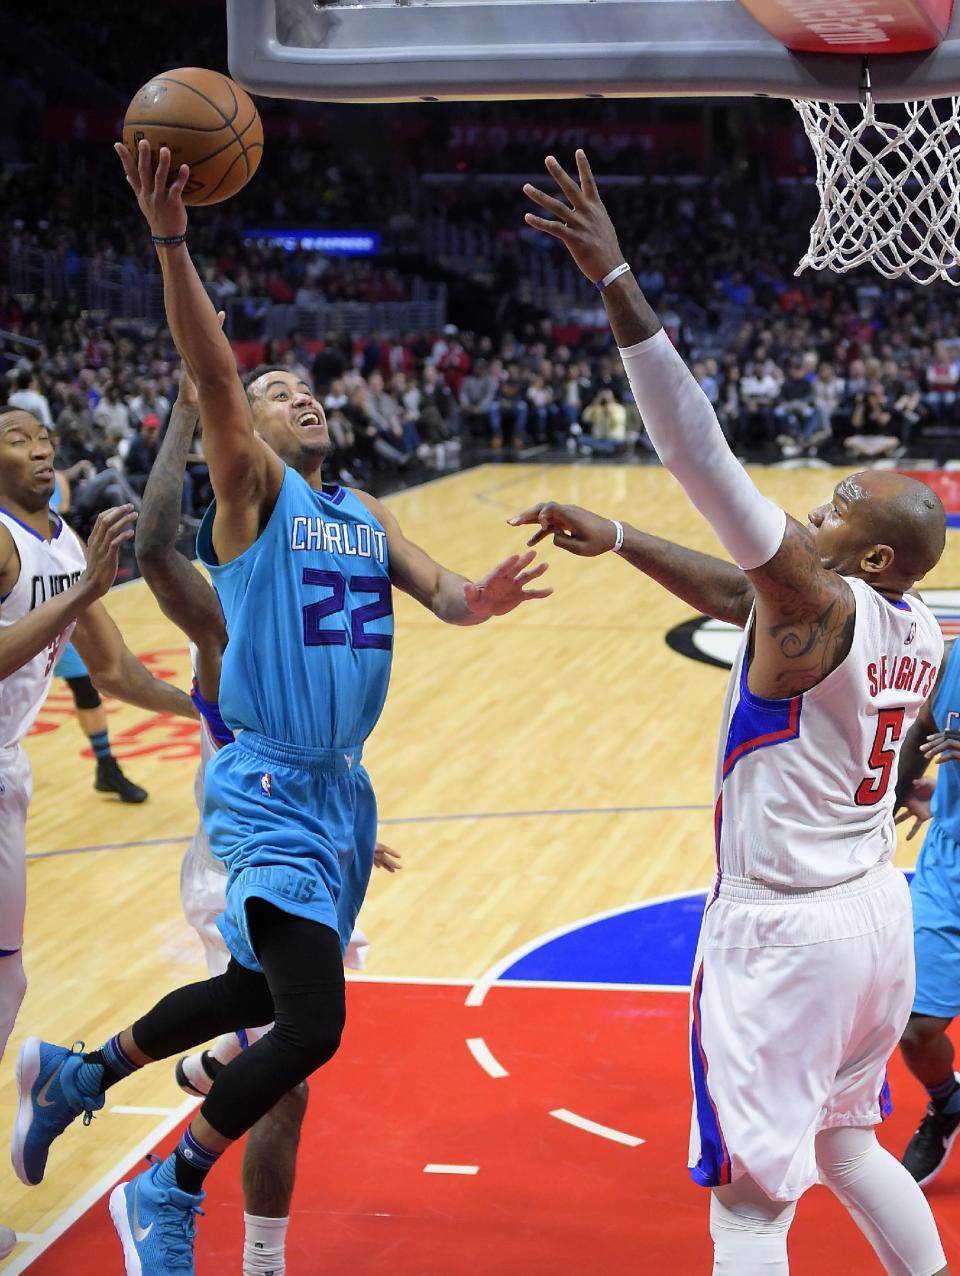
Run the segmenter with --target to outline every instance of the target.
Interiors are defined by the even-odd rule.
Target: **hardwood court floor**
[[[547,932],[626,903],[707,886],[713,857],[710,821],[712,762],[724,674],[669,649],[664,635],[693,614],[618,559],[576,560],[547,545],[554,597],[472,631],[443,626],[406,597],[398,596],[395,668],[389,703],[364,759],[379,792],[382,836],[405,855],[402,874],[377,873],[361,921],[372,941],[369,975],[382,978],[474,981],[503,957]],[[110,729],[124,768],[152,794],[143,808],[126,807],[92,792],[92,769],[63,693],[56,686],[28,745],[36,776],[28,838],[27,998],[0,1074],[0,1129],[9,1129],[13,1105],[12,1062],[24,1034],[98,1043],[170,988],[202,974],[199,944],[181,917],[178,896],[178,861],[196,820],[192,794],[195,727],[113,705]],[[585,504],[693,547],[719,553],[717,542],[667,475],[658,469],[582,465],[563,467],[486,466],[397,495],[389,501],[406,532],[444,563],[475,578],[524,543],[505,517],[541,497]],[[48,1182],[29,1191],[0,1168],[0,1219],[30,1235],[46,1234],[139,1144],[153,1145],[159,1125],[171,1128],[179,1099],[161,1065],[125,1083],[121,1111],[100,1117],[98,1133],[73,1131],[58,1144]],[[114,591],[107,602],[134,651],[185,686],[189,667],[183,639],[162,617],[141,582]],[[799,517],[826,497],[842,471],[756,471],[761,487]],[[925,584],[939,589],[960,584],[960,546],[951,534],[943,563]],[[916,843],[900,852],[904,865],[912,861]],[[24,1252],[6,1264],[24,1271]]]

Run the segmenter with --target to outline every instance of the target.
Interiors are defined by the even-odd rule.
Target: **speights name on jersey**
[[[883,691],[888,689],[911,690],[925,698],[929,695],[937,674],[937,666],[926,660],[920,660],[908,655],[888,657],[884,655],[877,661],[869,662],[866,671],[871,696],[876,697]]]

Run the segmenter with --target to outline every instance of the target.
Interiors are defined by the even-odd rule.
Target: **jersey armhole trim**
[[[212,536],[217,504],[215,497],[204,515],[198,530],[196,548],[198,561],[211,572],[223,574],[250,560],[254,552],[272,527],[274,520],[282,517],[278,512],[285,494],[291,474],[295,473],[290,466],[284,464],[284,476],[269,518],[252,543],[237,556],[226,563],[220,563],[214,550]]]

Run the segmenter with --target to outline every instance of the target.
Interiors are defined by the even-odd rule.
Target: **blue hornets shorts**
[[[911,885],[917,984],[913,1010],[914,1014],[950,1018],[960,1015],[960,845],[949,836],[937,821],[933,819],[925,836]]]
[[[204,821],[211,849],[227,868],[226,908],[216,923],[231,954],[247,969],[261,970],[250,937],[246,904],[250,898],[263,898],[284,911],[329,926],[340,934],[341,949],[345,952],[369,882],[377,833],[377,807],[371,783],[361,764],[362,747],[315,751],[287,745],[244,730],[208,762],[205,774]]]
[[[66,679],[83,677],[88,675],[88,671],[79,654],[72,643],[68,643],[62,652],[53,670],[54,676]]]

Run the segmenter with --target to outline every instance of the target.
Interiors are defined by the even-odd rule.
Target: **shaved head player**
[[[945,1258],[930,1208],[909,1172],[877,1142],[873,1129],[888,1109],[885,1068],[910,1015],[914,986],[912,919],[907,882],[890,862],[896,844],[893,810],[898,750],[935,682],[944,650],[939,625],[911,587],[939,561],[945,541],[945,515],[939,499],[925,484],[893,473],[852,474],[801,525],[761,494],[728,448],[711,405],[673,347],[626,263],[584,154],[578,151],[576,182],[551,157],[546,162],[564,200],[527,185],[526,194],[553,218],[528,213],[527,223],[563,241],[585,275],[599,286],[642,419],[656,451],[739,566],[695,554],[579,508],[543,503],[509,521],[540,526],[531,544],[550,534],[558,546],[585,557],[613,550],[699,609],[746,627],[723,710],[716,778],[716,882],[704,913],[692,992],[691,1072],[695,1091],[689,1162],[694,1181],[710,1189],[715,1276],[786,1276],[788,1231],[799,1197],[819,1180],[848,1208],[887,1271],[902,1276],[945,1276]]]

